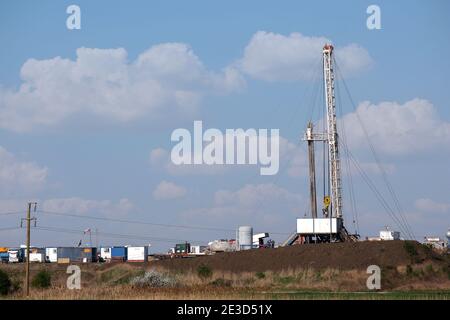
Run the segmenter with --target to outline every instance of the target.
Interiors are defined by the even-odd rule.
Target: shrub
[[[47,288],[51,286],[51,273],[45,270],[41,270],[36,274],[32,280],[31,285],[36,288]]]
[[[443,274],[447,274],[448,279],[450,280],[450,266],[445,266],[441,268],[443,269],[441,270],[445,273]]]
[[[202,264],[197,269],[197,273],[199,277],[203,279],[210,278],[212,275],[212,271],[210,267],[206,265]]]
[[[257,272],[255,275],[257,279],[264,279],[266,276],[264,272]]]
[[[276,278],[277,282],[283,285],[288,285],[295,282],[295,277],[291,276],[286,276],[284,277],[278,277]]]
[[[430,265],[427,265],[425,271],[426,269],[426,273],[431,274],[435,273],[434,272],[434,269],[432,264],[428,264]]]
[[[413,269],[411,265],[407,265],[406,268],[406,274],[410,276],[413,274]]]
[[[232,285],[232,281],[231,280],[227,280],[222,278],[218,278],[211,282],[210,284],[214,286],[226,287],[230,287]]]
[[[137,287],[174,287],[176,284],[176,280],[168,275],[159,272],[155,270],[151,270],[146,272],[142,275],[135,277],[131,279],[130,284]]]
[[[404,244],[404,248],[411,258],[413,258],[417,256],[418,254],[416,247],[413,242],[407,241],[405,241]]]
[[[8,274],[2,270],[0,270],[0,295],[5,295],[9,293],[11,289],[11,286],[12,284]]]

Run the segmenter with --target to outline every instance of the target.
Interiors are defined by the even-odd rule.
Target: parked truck
[[[186,242],[184,243],[180,243],[175,245],[175,254],[180,255],[186,254],[190,253],[190,243]]]

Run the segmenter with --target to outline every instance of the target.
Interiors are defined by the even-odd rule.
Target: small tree
[[[36,274],[32,280],[32,286],[36,288],[47,288],[51,286],[51,273],[45,270],[41,270]]]
[[[8,274],[2,270],[0,270],[0,295],[5,295],[9,293],[11,289],[11,286],[12,284]]]

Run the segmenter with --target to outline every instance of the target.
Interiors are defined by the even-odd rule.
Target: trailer
[[[112,259],[111,252],[111,247],[101,247],[100,250],[100,261],[103,262],[111,262],[111,257]]]
[[[111,261],[119,262],[123,262],[127,261],[127,248],[123,246],[116,246],[111,248]]]
[[[128,247],[127,248],[127,261],[130,262],[145,262],[147,261],[148,251],[148,247],[146,246],[140,246],[138,247],[130,246]]]
[[[97,262],[97,248],[93,247],[57,247],[57,263],[82,263]]]
[[[57,250],[57,248],[55,247],[53,248],[46,248],[45,251],[45,261],[51,263],[56,263],[58,259]]]
[[[203,245],[191,245],[190,250],[190,254],[193,255],[205,255],[205,251],[206,251],[208,247]]]
[[[45,255],[43,253],[37,252],[31,252],[30,255],[30,263],[41,263],[45,262]]]

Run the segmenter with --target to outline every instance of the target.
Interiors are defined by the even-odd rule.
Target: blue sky
[[[304,148],[299,141],[309,116],[315,83],[306,75],[316,60],[307,58],[322,39],[331,40],[337,49],[342,49],[341,61],[353,99],[360,106],[369,134],[417,238],[430,234],[443,235],[450,224],[450,172],[447,165],[450,153],[450,121],[448,81],[450,62],[445,57],[450,48],[448,14],[450,7],[447,1],[354,1],[343,4],[330,1],[248,1],[244,3],[236,1],[135,1],[131,3],[115,1],[3,1],[0,7],[0,71],[0,212],[23,210],[28,199],[37,199],[42,210],[171,224],[233,228],[243,224],[253,225],[257,230],[288,233],[295,229],[295,219],[307,211],[307,182],[304,163]],[[179,126],[192,130],[193,120],[202,120],[206,128],[279,128],[281,136],[291,145],[280,162],[285,165],[275,177],[260,177],[256,167],[230,167],[206,173],[188,169],[181,173],[171,169],[167,154],[173,145],[170,140],[170,133]],[[234,236],[233,232],[203,231],[58,217],[37,212],[40,225],[73,229],[98,228],[100,232],[206,241]],[[363,236],[374,235],[385,225],[396,226],[355,172],[354,180],[358,204],[360,231]],[[342,88],[342,108],[350,147],[389,199],[354,116],[354,111]],[[36,245],[76,244],[80,235],[35,230]],[[67,30],[65,9],[73,3],[81,7],[81,30]],[[368,30],[366,9],[372,3],[381,7],[382,30]],[[0,244],[13,245],[23,242],[23,230],[1,231]],[[187,60],[185,64],[169,72],[158,64],[161,55],[174,63]],[[78,84],[72,77],[77,72],[96,79],[91,87]],[[1,226],[17,226],[20,215],[0,216]],[[151,242],[157,252],[174,245],[169,241]],[[19,89],[24,84],[34,88],[30,100]],[[116,96],[108,81],[119,83],[121,95]],[[119,243],[124,241],[107,237],[99,239],[103,243]],[[178,89],[188,94],[176,103]],[[146,61],[146,69],[137,67],[139,58]],[[156,197],[158,186],[169,194]],[[352,231],[351,212],[346,221]],[[158,96],[158,87],[164,88],[162,98]],[[76,51],[80,48],[100,49],[104,51],[85,50]],[[229,70],[233,76],[228,79],[224,70]],[[133,243],[141,243],[142,239],[129,239]],[[278,242],[285,236],[273,235]],[[146,90],[148,84],[156,87]]]

